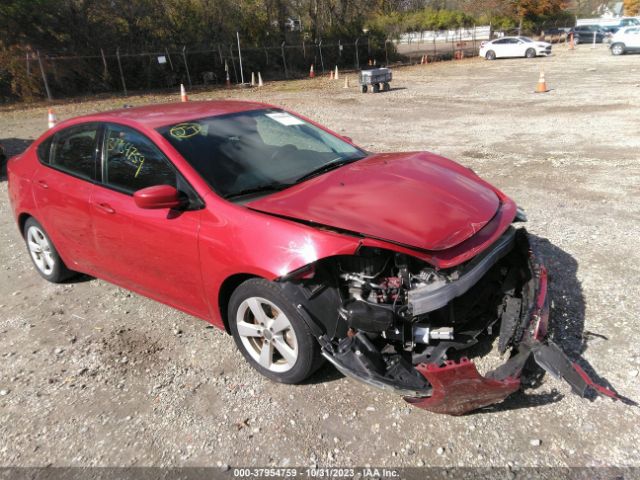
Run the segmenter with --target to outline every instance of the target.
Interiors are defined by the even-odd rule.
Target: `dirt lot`
[[[203,322],[93,278],[62,286],[46,284],[33,269],[9,210],[5,178],[0,183],[0,465],[173,465],[272,465],[503,466],[640,466],[640,409],[606,399],[584,400],[572,395],[567,385],[547,376],[541,386],[515,395],[497,407],[464,417],[440,416],[409,407],[401,399],[344,378],[327,366],[306,385],[286,386],[270,383],[247,366],[230,337]],[[640,401],[637,315],[640,310],[640,134],[640,56],[612,57],[605,47],[580,46],[574,53],[561,49],[550,59],[485,61],[477,59],[412,67],[396,71],[392,92],[366,95],[325,79],[273,84],[262,89],[211,91],[191,95],[195,99],[230,97],[261,100],[292,108],[352,137],[371,151],[430,149],[467,165],[512,196],[529,213],[529,227],[545,254],[551,277],[553,336],[572,357],[582,356],[582,365],[627,397]],[[46,106],[0,110],[0,138],[15,153],[46,129]],[[139,96],[56,105],[60,118],[131,104],[176,101],[177,96]],[[553,91],[541,95],[533,94],[541,66]]]

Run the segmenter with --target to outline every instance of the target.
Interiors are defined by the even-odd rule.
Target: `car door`
[[[493,50],[495,53],[497,58],[509,56],[508,55],[507,39],[503,38],[492,42],[488,49],[489,50]]]
[[[640,48],[640,28],[630,28],[626,30],[624,37],[624,42],[626,47],[632,49],[636,49]]]
[[[102,183],[96,186],[91,199],[94,241],[96,250],[100,256],[100,265],[104,274],[109,280],[186,311],[196,316],[207,317],[209,313],[207,304],[204,300],[198,246],[198,239],[202,202],[168,158],[150,139],[137,130],[119,124],[105,124],[101,149]],[[182,192],[188,206],[180,210],[158,209],[142,209],[135,204],[133,195],[136,190],[156,185],[172,185]]]
[[[502,56],[507,57],[515,57],[519,56],[524,55],[524,51],[521,55],[520,52],[521,49],[519,43],[521,42],[516,38],[506,38],[502,40],[506,41],[505,42],[502,47],[503,52]]]
[[[94,123],[76,125],[59,131],[40,145],[37,154],[42,166],[37,169],[33,178],[33,193],[37,211],[37,220],[41,223],[69,268],[86,272],[94,269],[96,256],[93,247],[91,226],[90,199],[97,176],[97,153],[99,125]]]

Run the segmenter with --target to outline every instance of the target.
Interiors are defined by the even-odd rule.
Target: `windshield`
[[[367,155],[361,150],[292,114],[276,109],[263,109],[198,119],[157,129],[171,144],[199,173],[217,193],[226,198],[232,198],[250,194],[257,194],[282,189],[349,162],[363,158]]]

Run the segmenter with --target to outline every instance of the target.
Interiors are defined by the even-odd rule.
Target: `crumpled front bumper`
[[[483,407],[501,402],[508,396],[520,388],[520,377],[526,361],[533,355],[534,360],[546,371],[556,377],[565,379],[571,386],[574,392],[584,397],[590,388],[603,395],[616,399],[617,395],[612,391],[595,383],[577,363],[571,361],[556,344],[546,339],[549,319],[549,301],[547,293],[547,270],[532,249],[529,260],[535,283],[535,298],[529,316],[528,325],[521,342],[518,346],[518,353],[513,356],[504,364],[484,376],[480,375],[473,362],[464,357],[458,362],[448,361],[442,366],[431,364],[421,364],[415,367],[432,386],[432,394],[428,397],[405,397],[406,401],[417,407],[437,413],[460,415]]]

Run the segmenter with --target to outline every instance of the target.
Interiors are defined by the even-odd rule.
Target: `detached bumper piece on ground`
[[[546,270],[532,250],[526,229],[511,226],[490,248],[468,262],[449,270],[437,270],[409,256],[377,249],[362,249],[359,257],[335,257],[315,263],[313,271],[299,272],[298,280],[290,276],[281,283],[282,287],[298,300],[298,309],[322,345],[324,356],[342,373],[373,386],[397,392],[413,405],[433,412],[459,415],[500,402],[520,388],[523,369],[531,358],[547,372],[568,382],[575,393],[585,397],[589,389],[616,399],[615,393],[593,382],[579,366],[568,359],[558,346],[546,339],[549,311]],[[497,335],[498,352],[509,356],[504,364],[482,376],[467,357],[469,353],[482,354],[488,352]],[[327,315],[333,308],[336,315]]]

